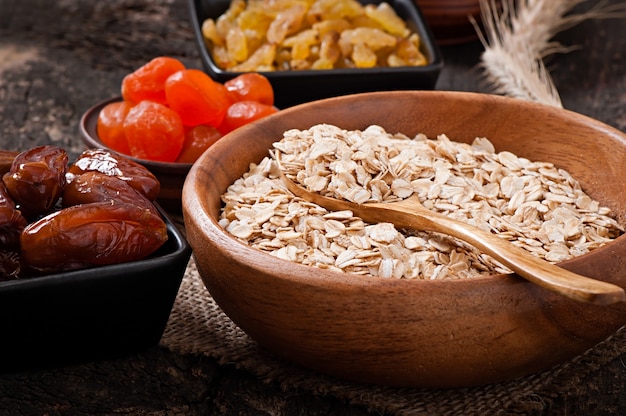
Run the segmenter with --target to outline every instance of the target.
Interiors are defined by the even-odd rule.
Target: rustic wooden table
[[[98,101],[118,95],[120,82],[125,74],[159,54],[179,57],[188,67],[201,67],[190,28],[186,0],[114,0],[103,2],[84,0],[47,1],[41,0],[0,0],[0,148],[22,150],[41,144],[54,144],[64,147],[74,156],[84,149],[78,134],[78,122],[83,112]],[[23,415],[133,414],[139,415],[246,414],[324,415],[328,414],[365,415],[366,410],[334,398],[321,397],[309,392],[285,393],[278,385],[262,383],[250,373],[206,357],[182,356],[156,346],[148,351],[122,358],[40,370],[0,374],[0,414]],[[549,64],[565,107],[600,120],[626,132],[626,22],[623,18],[587,21],[558,35],[563,42],[580,48],[551,59]],[[573,414],[599,415],[626,414],[626,355],[622,355],[578,382],[580,387],[567,394],[553,393],[550,397],[540,398],[541,404],[532,414],[568,415]],[[479,42],[443,48],[446,65],[436,89],[450,90],[489,91],[477,66],[482,48]]]

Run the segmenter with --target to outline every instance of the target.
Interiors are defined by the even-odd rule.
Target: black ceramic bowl
[[[92,359],[113,357],[138,352],[158,343],[162,335],[191,254],[191,249],[184,237],[159,206],[157,206],[166,221],[168,234],[168,241],[148,258],[142,260],[18,280],[0,282],[0,371],[10,371],[50,366]]]
[[[422,44],[422,51],[428,60],[429,65],[418,67],[407,67],[385,68],[314,70],[261,72],[270,80],[275,92],[275,103],[277,107],[283,108],[318,99],[361,92],[393,90],[410,90],[433,89],[443,65],[441,54],[436,42],[420,11],[413,0],[387,0],[398,15],[405,20],[409,29],[419,34]],[[201,29],[204,20],[208,18],[216,18],[223,14],[230,4],[230,0],[188,0],[192,25],[204,68],[213,79],[223,83],[241,73],[223,70],[214,62],[203,37]],[[381,0],[360,0],[364,4],[372,3],[379,4]]]

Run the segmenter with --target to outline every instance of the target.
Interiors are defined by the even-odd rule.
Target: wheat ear
[[[584,0],[500,0],[480,0],[481,16],[484,28],[484,34],[474,20],[473,22],[485,50],[481,56],[481,66],[488,82],[496,93],[527,100],[539,102],[559,107],[563,106],[557,90],[544,63],[546,57],[553,54],[566,52],[572,49],[552,40],[557,33],[589,18],[603,18],[614,17],[626,14],[626,5],[606,5],[604,1],[599,2],[583,13],[569,14],[573,8],[584,2]]]

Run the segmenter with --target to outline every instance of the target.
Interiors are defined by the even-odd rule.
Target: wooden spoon
[[[576,274],[539,258],[525,250],[496,235],[468,224],[429,210],[423,206],[415,194],[408,198],[400,201],[384,203],[368,203],[360,204],[325,196],[309,191],[288,178],[283,171],[278,153],[276,159],[279,169],[281,179],[292,194],[330,210],[349,210],[365,221],[370,223],[389,222],[400,228],[442,233],[456,238],[472,245],[497,260],[520,276],[535,284],[580,302],[601,305],[606,305],[626,301],[626,295],[623,289],[616,285]]]

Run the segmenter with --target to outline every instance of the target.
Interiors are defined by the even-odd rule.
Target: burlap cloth
[[[278,382],[285,391],[309,391],[316,394],[333,396],[351,403],[363,406],[376,413],[389,413],[401,415],[419,415],[423,414],[450,415],[528,414],[543,409],[542,398],[554,391],[566,394],[580,388],[580,380],[626,351],[626,330],[623,328],[611,337],[573,360],[547,371],[510,382],[473,388],[444,390],[395,388],[380,386],[361,385],[336,379],[286,363],[260,347],[230,320],[213,300],[203,284],[192,259],[188,266],[161,343],[165,347],[180,354],[201,354],[215,358],[222,364],[231,363],[256,375],[260,380]]]

